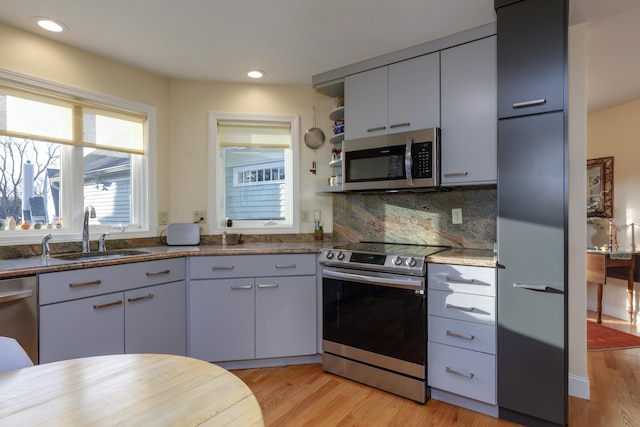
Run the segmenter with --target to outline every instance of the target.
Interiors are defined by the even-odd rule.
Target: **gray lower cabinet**
[[[39,276],[40,363],[44,363],[73,358],[109,354],[136,353],[162,353],[186,355],[186,302],[185,259],[164,260],[43,274]]]
[[[497,402],[496,327],[496,272],[494,268],[449,265],[443,264],[428,264],[428,385],[432,387],[431,396],[436,399],[494,416],[498,415]]]
[[[191,258],[191,279],[189,287],[189,355],[206,361],[220,362],[316,355],[316,258],[314,254],[294,254],[290,255],[260,255],[197,257]]]

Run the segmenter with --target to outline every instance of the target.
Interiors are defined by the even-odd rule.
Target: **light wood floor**
[[[514,426],[515,424],[480,414],[432,399],[424,405],[323,372],[320,364],[240,370],[234,371],[253,391],[261,405],[267,427],[286,426],[461,426],[491,427],[496,426]],[[572,427],[592,426],[605,427],[640,426],[640,348],[631,349],[588,352],[588,368],[591,387],[591,401],[570,397],[569,404],[569,422]],[[639,326],[603,315],[603,324],[640,335]],[[595,312],[588,315],[595,317]]]

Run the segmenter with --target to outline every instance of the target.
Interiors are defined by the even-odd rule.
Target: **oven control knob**
[[[334,255],[333,252],[332,252],[328,250],[329,251],[326,251],[325,255],[327,259],[332,259]]]
[[[337,259],[339,260],[343,260],[345,257],[344,253],[342,251],[338,251],[337,255]]]
[[[399,266],[400,265],[402,264],[402,258],[400,256],[396,256],[394,260],[393,261],[394,264]]]
[[[406,265],[408,265],[410,267],[415,267],[416,265],[416,261],[413,257],[409,257],[406,261]]]

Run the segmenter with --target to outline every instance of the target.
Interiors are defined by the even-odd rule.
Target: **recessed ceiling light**
[[[253,79],[257,79],[261,78],[267,74],[263,71],[259,70],[251,70],[247,72],[248,77],[252,78]]]
[[[64,31],[68,29],[68,27],[62,23],[53,19],[44,17],[35,17],[31,18],[36,22],[38,26],[48,31],[55,32],[60,32]]]

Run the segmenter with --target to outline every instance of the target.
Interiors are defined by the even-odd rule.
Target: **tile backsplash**
[[[381,241],[452,246],[458,248],[492,249],[496,238],[497,190],[493,188],[473,188],[439,192],[366,194],[337,193],[333,195],[333,241]],[[451,209],[462,208],[463,224],[453,224]]]

